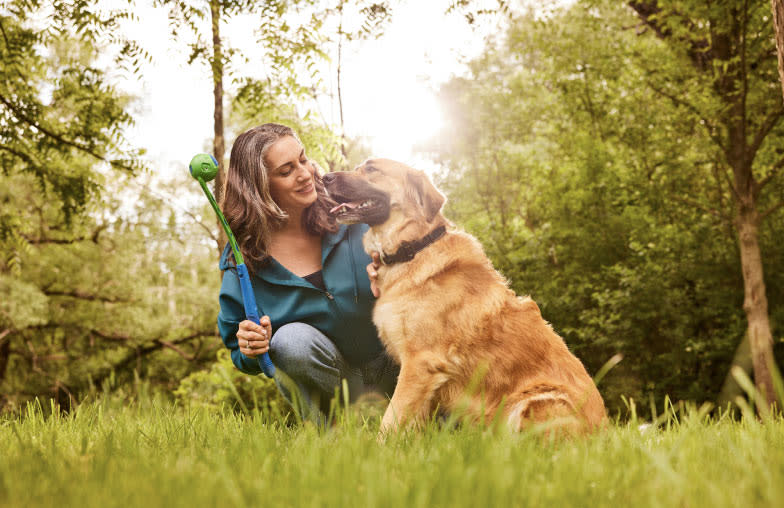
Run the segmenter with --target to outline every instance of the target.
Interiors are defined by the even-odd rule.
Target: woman
[[[297,399],[304,415],[315,415],[316,408],[324,410],[344,378],[347,382],[351,399],[371,389],[392,396],[398,371],[386,355],[371,319],[374,297],[367,274],[374,275],[371,260],[363,250],[361,240],[367,225],[338,226],[328,211],[335,205],[326,194],[316,165],[306,157],[303,145],[290,127],[269,123],[249,130],[239,136],[232,147],[223,203],[223,210],[250,270],[261,322],[260,326],[245,319],[241,293],[230,247],[226,246],[220,261],[220,269],[225,270],[220,295],[219,331],[235,365],[243,372],[254,374],[261,372],[259,358],[267,350],[278,371],[283,371],[294,383],[281,383],[285,376],[276,375],[276,384],[290,403]]]

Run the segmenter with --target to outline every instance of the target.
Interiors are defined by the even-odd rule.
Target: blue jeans
[[[283,375],[275,374],[275,381],[282,394],[303,417],[315,417],[329,411],[329,403],[334,397],[337,389],[342,396],[342,380],[346,380],[349,394],[349,400],[354,401],[361,395],[371,392],[380,393],[388,398],[392,396],[396,384],[399,367],[382,351],[381,355],[364,366],[356,367],[348,364],[332,341],[318,330],[307,324],[296,322],[281,326],[271,338],[269,354],[277,371],[282,371]]]

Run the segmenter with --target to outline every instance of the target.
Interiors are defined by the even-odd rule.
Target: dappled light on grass
[[[129,506],[193,506],[269,504],[283,506],[458,506],[482,504],[502,506],[588,506],[614,504],[625,506],[697,505],[702,506],[772,506],[784,498],[784,421],[780,414],[772,415],[764,423],[754,418],[734,419],[728,412],[717,416],[687,405],[668,404],[658,424],[639,430],[642,420],[616,421],[600,432],[583,439],[547,440],[534,430],[517,434],[508,432],[503,426],[448,425],[436,418],[422,429],[389,436],[383,445],[375,440],[381,415],[368,413],[360,406],[336,407],[335,424],[324,428],[308,422],[300,424],[252,410],[247,413],[184,408],[154,399],[127,404],[115,399],[105,398],[83,405],[66,416],[35,404],[0,420],[0,504],[11,506],[95,506],[120,503]]]

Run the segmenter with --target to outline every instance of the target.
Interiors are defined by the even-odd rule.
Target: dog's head
[[[330,197],[340,204],[331,210],[338,221],[344,223],[364,223],[374,226],[380,225],[387,221],[394,210],[400,210],[405,217],[428,223],[433,222],[445,202],[445,198],[432,184],[425,173],[398,162],[386,159],[372,159],[364,162],[353,171],[330,173],[324,176],[323,180]]]

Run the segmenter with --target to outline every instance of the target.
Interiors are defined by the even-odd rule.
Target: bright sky
[[[433,91],[452,75],[462,71],[461,58],[479,55],[483,47],[483,35],[472,29],[459,14],[443,15],[451,0],[403,0],[395,9],[384,36],[377,40],[352,43],[344,49],[342,83],[346,129],[349,135],[363,135],[370,141],[374,155],[427,165],[413,153],[413,146],[436,133],[442,121]],[[209,72],[204,64],[186,65],[187,49],[172,42],[164,10],[147,7],[136,12],[143,23],[127,24],[128,35],[142,42],[155,61],[146,65],[139,81],[126,81],[122,86],[141,98],[135,113],[137,124],[128,134],[129,141],[148,150],[147,157],[158,172],[178,171],[195,153],[210,149],[212,133],[212,86]],[[240,17],[221,29],[229,37],[230,44],[252,58],[255,42],[252,19]],[[337,106],[326,102],[321,109],[328,120],[339,121]],[[335,67],[333,63],[330,76],[324,78],[334,81]],[[233,139],[227,139],[227,156]],[[253,73],[252,64],[246,71]]]

